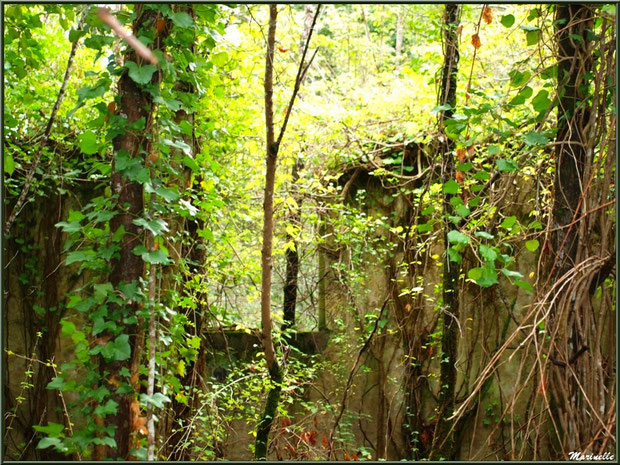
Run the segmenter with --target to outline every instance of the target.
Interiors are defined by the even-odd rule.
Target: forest
[[[505,461],[614,460],[617,450],[616,359],[616,5],[600,3],[514,4],[273,4],[160,3],[86,4],[3,2],[2,369],[1,460],[278,461]]]

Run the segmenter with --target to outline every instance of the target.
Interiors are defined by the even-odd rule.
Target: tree
[[[452,461],[456,453],[453,431],[453,422],[446,420],[452,413],[455,400],[456,370],[455,364],[458,356],[459,281],[460,265],[451,260],[449,234],[457,229],[449,218],[453,208],[450,201],[454,194],[444,194],[443,204],[444,218],[444,253],[442,291],[442,314],[441,365],[439,401],[436,427],[433,437],[433,446],[429,458],[434,461],[441,457]],[[457,75],[459,55],[457,30],[461,8],[458,4],[448,4],[445,6],[442,29],[444,48],[444,62],[441,73],[439,105],[445,106],[445,110],[440,115],[439,153],[442,161],[443,183],[447,183],[456,179],[456,166],[453,151],[456,145],[446,134],[443,127],[444,121],[452,117],[456,106]]]

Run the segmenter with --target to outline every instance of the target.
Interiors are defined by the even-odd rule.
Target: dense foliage
[[[279,5],[272,63],[267,30],[276,25],[265,5],[166,4],[110,5],[109,11],[87,4],[4,4],[4,304],[6,405],[3,458],[197,460],[266,458],[253,444],[257,429],[266,424],[270,459],[566,459],[568,452],[613,453],[615,428],[615,6],[606,5],[323,5]],[[260,331],[265,260],[261,257],[265,172],[274,149],[272,288],[269,298],[276,376]],[[287,122],[280,145],[272,149],[264,137],[266,90],[273,93],[273,125],[277,131]],[[263,83],[269,63],[274,67],[272,89]],[[279,392],[271,416],[266,393]],[[285,312],[293,290],[293,320]],[[364,406],[368,392],[377,399]]]

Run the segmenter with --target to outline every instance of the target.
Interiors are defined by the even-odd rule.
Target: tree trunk
[[[266,362],[270,377],[273,384],[269,392],[263,416],[258,425],[255,446],[255,459],[266,460],[268,449],[268,438],[279,401],[281,389],[281,374],[273,344],[271,314],[272,260],[273,234],[274,229],[273,214],[273,203],[278,147],[275,137],[273,115],[273,66],[277,17],[277,5],[271,3],[264,84],[265,96],[266,137],[267,154],[266,159],[266,176],[263,207],[263,239],[261,259],[262,269],[261,302],[261,308],[262,344],[264,349]]]
[[[591,107],[585,100],[586,94],[581,86],[587,86],[589,80],[588,76],[592,69],[592,58],[587,30],[592,30],[593,17],[590,7],[580,4],[557,4],[556,9],[556,22],[558,26],[558,91],[559,99],[557,145],[555,158],[556,170],[554,185],[555,201],[553,207],[554,232],[552,241],[555,255],[554,276],[559,277],[563,275],[575,265],[577,245],[578,229],[576,225],[569,226],[575,219],[583,188],[583,172],[586,161],[586,149],[588,136],[585,132],[590,119]]]
[[[111,180],[112,193],[117,196],[117,209],[119,213],[110,222],[110,231],[113,235],[121,226],[125,231],[120,243],[119,257],[113,260],[110,281],[116,289],[120,283],[138,282],[144,275],[144,263],[141,257],[133,253],[133,248],[144,242],[143,230],[132,222],[144,213],[143,184],[128,180],[113,164]],[[130,450],[130,436],[132,432],[132,417],[130,406],[134,397],[133,393],[116,393],[118,385],[108,381],[124,379],[119,372],[124,368],[128,369],[139,360],[143,343],[140,339],[144,332],[135,325],[125,325],[125,332],[129,337],[131,355],[128,361],[108,361],[100,358],[100,370],[102,374],[106,373],[106,384],[118,406],[116,415],[105,416],[105,426],[115,428],[116,447],[108,447],[105,454],[108,459],[128,459]],[[126,70],[118,81],[118,109],[120,114],[126,116],[128,126],[143,118],[145,122],[144,130],[127,130],[113,139],[114,154],[125,151],[133,158],[143,158],[143,154],[148,152],[150,142],[147,136],[152,130],[152,112],[153,102],[151,94],[133,81]],[[154,26],[158,11],[147,9],[138,4],[133,25],[134,36],[140,36],[139,31]],[[129,48],[124,60],[140,64],[142,60],[133,49]],[[123,308],[127,316],[138,313],[138,303],[126,303]],[[159,79],[159,73],[153,73],[153,83]],[[162,36],[155,43],[163,46]]]
[[[450,202],[452,195],[444,195],[444,245],[445,251],[443,271],[443,306],[442,349],[440,375],[439,403],[437,413],[437,423],[433,439],[433,444],[429,460],[445,459],[453,460],[456,453],[454,435],[450,430],[452,425],[446,420],[453,412],[456,378],[456,363],[458,352],[458,328],[459,306],[458,283],[460,268],[457,263],[451,262],[448,252],[449,247],[448,233],[456,227],[448,218],[452,210]],[[459,58],[457,29],[460,15],[460,6],[456,4],[447,4],[444,11],[443,26],[442,30],[444,39],[444,63],[441,76],[440,105],[450,104],[450,108],[442,113],[439,119],[440,131],[440,144],[439,151],[442,158],[444,176],[442,181],[455,180],[455,163],[453,153],[455,143],[446,136],[443,126],[443,121],[452,117],[456,101],[457,71]]]

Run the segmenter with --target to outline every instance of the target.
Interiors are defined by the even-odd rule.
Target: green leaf
[[[498,159],[500,160],[496,160],[496,164],[499,171],[504,172],[511,172],[516,170],[517,169],[517,165],[513,160],[505,159]]]
[[[461,256],[455,249],[451,247],[449,248],[448,249],[448,253],[450,261],[455,262],[459,264],[463,261]]]
[[[512,228],[515,224],[517,220],[516,216],[511,216],[505,218],[500,225],[500,227],[502,227],[506,229],[512,229]]]
[[[150,264],[168,264],[171,262],[168,258],[168,255],[161,249],[150,252],[142,245],[138,245],[133,250],[134,255],[140,255],[144,261]]]
[[[164,408],[165,403],[171,402],[170,398],[159,392],[152,395],[154,396],[149,396],[145,394],[140,394],[140,402],[143,404],[153,404],[157,408]]]
[[[532,240],[526,241],[525,246],[530,252],[534,252],[538,249],[540,244],[539,241],[534,239],[535,240]]]
[[[65,427],[63,424],[53,423],[55,422],[49,422],[47,426],[34,425],[33,428],[36,431],[47,435],[55,438],[61,436],[62,433]]]
[[[61,439],[54,437],[46,437],[41,439],[37,445],[37,449],[45,449],[51,446],[54,446],[59,448],[62,444]]]
[[[443,186],[443,190],[444,194],[457,194],[459,189],[459,185],[456,181],[452,180],[448,180]]]
[[[460,205],[455,208],[455,213],[464,218],[468,216],[471,212],[470,212],[469,208],[464,205]]]
[[[185,155],[183,159],[183,162],[185,166],[189,168],[195,173],[199,173],[200,169],[197,163],[190,157],[191,156]]]
[[[493,285],[498,283],[497,276],[497,271],[492,263],[487,263],[484,267],[472,268],[468,273],[468,277],[476,282],[479,286],[484,287],[489,287]]]
[[[169,201],[177,201],[180,197],[180,195],[174,190],[170,188],[162,187],[158,187],[155,192],[160,196]]]
[[[450,243],[467,244],[469,244],[470,240],[469,236],[458,231],[454,230],[450,231],[449,231],[447,236]]]
[[[526,34],[526,42],[528,46],[536,45],[539,42],[540,32],[539,30],[534,30],[532,31],[528,31]]]
[[[533,108],[538,112],[546,112],[549,108],[553,102],[549,98],[549,92],[543,89],[537,93],[535,97],[531,101]]]
[[[497,254],[496,250],[492,247],[485,245],[480,245],[479,249],[480,253],[480,254],[484,259],[487,262],[492,262],[497,258]]]
[[[509,103],[509,104],[514,105],[521,105],[525,103],[525,101],[533,95],[533,89],[529,86],[525,86],[519,93],[519,94],[512,99]]]
[[[431,205],[422,210],[421,213],[423,215],[428,215],[432,214],[435,210],[435,206]]]
[[[189,14],[185,12],[178,12],[171,15],[171,18],[174,25],[181,28],[190,28],[193,24],[193,20]]]
[[[422,233],[429,232],[433,231],[433,227],[432,225],[427,223],[422,223],[424,224],[418,224],[417,227],[418,231]]]
[[[83,30],[77,30],[72,28],[69,33],[69,37],[68,37],[70,42],[73,43],[77,42],[80,38],[86,34],[87,33]]]
[[[67,256],[65,263],[65,265],[69,265],[76,262],[84,261],[88,262],[94,260],[96,257],[94,251],[90,250],[83,251],[78,251],[70,252]]]
[[[116,414],[117,410],[119,404],[112,399],[109,399],[105,405],[98,405],[95,409],[94,414],[97,415],[103,416]]]
[[[229,58],[227,53],[225,52],[221,52],[216,54],[215,54],[211,57],[211,61],[212,61],[214,65],[220,68],[227,62]]]
[[[110,341],[105,345],[101,351],[102,356],[108,360],[117,361],[121,361],[129,359],[131,355],[131,348],[129,344],[129,335],[125,334],[120,334],[114,341]]]
[[[518,280],[515,280],[515,285],[531,293],[534,293],[534,290],[530,283],[526,281],[520,279],[516,279]]]
[[[480,231],[479,231],[475,233],[476,238],[477,237],[479,237],[490,240],[494,238],[495,237],[491,234],[486,232]]]
[[[135,83],[143,85],[148,84],[151,80],[153,75],[157,70],[156,66],[151,64],[140,66],[138,66],[135,62],[129,61],[124,64],[129,69],[129,76]]]
[[[164,232],[168,232],[169,230],[166,222],[162,219],[155,219],[149,221],[143,218],[138,218],[133,221],[133,224],[140,226],[146,229],[156,236],[160,235]]]
[[[456,168],[457,171],[466,172],[470,171],[473,167],[472,163],[470,162],[466,162],[464,163],[460,163]]]
[[[488,147],[488,151],[489,155],[493,156],[498,154],[501,153],[501,149],[496,145],[491,145]]]
[[[445,104],[443,105],[438,106],[434,107],[431,111],[431,114],[436,114],[440,112],[445,111],[452,109],[452,108],[449,104]]]
[[[79,146],[82,152],[87,155],[91,155],[97,153],[100,147],[100,145],[97,140],[97,137],[95,133],[91,131],[87,131],[79,136]]]
[[[544,146],[549,142],[547,138],[543,135],[539,133],[535,132],[526,132],[523,137],[525,143],[529,146]]]
[[[4,172],[8,174],[8,175],[12,175],[15,169],[15,163],[13,158],[11,154],[6,151],[5,150],[4,157]]]
[[[500,20],[500,22],[503,26],[508,28],[512,26],[515,22],[515,17],[511,14],[507,14],[509,15],[503,15]]]
[[[47,384],[46,389],[51,390],[57,389],[62,390],[62,388],[65,384],[65,380],[61,377],[57,375],[54,379]]]
[[[73,233],[78,232],[81,230],[81,226],[79,221],[73,221],[69,223],[65,222],[60,222],[55,225],[55,227],[60,228],[62,228],[62,231],[66,233]]]
[[[510,278],[523,278],[523,274],[517,271],[514,271],[504,268],[501,270],[504,275]]]
[[[510,83],[512,87],[520,87],[529,81],[531,74],[528,70],[523,72],[517,70],[513,70],[509,72],[510,79],[511,79]]]

